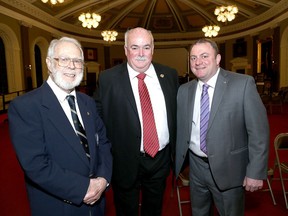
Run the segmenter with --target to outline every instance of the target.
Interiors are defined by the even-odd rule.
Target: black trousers
[[[171,165],[170,158],[170,150],[168,145],[166,148],[158,152],[156,156],[153,158],[147,155],[143,154],[140,155],[140,161],[138,171],[137,179],[135,183],[128,190],[127,188],[123,189],[116,185],[112,184],[114,195],[114,199],[116,211],[116,216],[161,216],[162,210],[163,198],[165,190],[166,184],[166,180],[170,172]]]

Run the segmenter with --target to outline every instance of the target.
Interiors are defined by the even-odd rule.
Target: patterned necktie
[[[84,129],[80,122],[76,111],[75,100],[75,99],[73,95],[68,95],[67,98],[71,110],[71,114],[72,118],[75,128],[77,134],[80,139],[80,142],[83,147],[85,152],[88,159],[90,159],[90,156],[88,143],[85,130]]]
[[[159,149],[159,142],[156,128],[152,106],[150,99],[149,93],[146,85],[144,81],[144,79],[146,75],[145,73],[139,73],[141,74],[137,75],[138,81],[138,87],[140,99],[142,113],[143,129],[143,139],[144,151],[152,157],[154,157],[157,153]]]
[[[209,117],[209,98],[208,91],[209,85],[205,84],[202,87],[201,101],[200,110],[200,149],[206,154],[207,154],[206,141],[206,137],[208,125]]]

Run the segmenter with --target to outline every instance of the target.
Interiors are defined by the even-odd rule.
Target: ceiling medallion
[[[118,32],[114,30],[104,30],[106,31],[102,31],[101,35],[103,36],[103,40],[109,42],[115,41],[117,36],[118,36]]]
[[[65,0],[40,0],[44,3],[49,3],[53,5],[56,5],[57,3],[61,4],[64,3]]]
[[[220,31],[220,27],[216,25],[212,25],[208,26],[204,26],[202,29],[202,30],[205,34],[205,37],[215,37],[217,36],[219,31]]]
[[[82,13],[79,17],[78,19],[82,22],[82,26],[85,28],[86,27],[90,29],[93,27],[93,28],[97,28],[99,24],[99,23],[101,20],[101,16],[99,14],[93,13],[92,14],[88,12],[89,13]]]
[[[224,6],[216,7],[215,12],[214,10],[214,14],[217,16],[217,20],[223,22],[231,21],[235,19],[235,14],[239,13],[238,12],[238,9],[236,5],[227,5],[229,6]]]

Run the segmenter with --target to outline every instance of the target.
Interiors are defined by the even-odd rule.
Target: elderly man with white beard
[[[81,83],[83,76],[84,60],[83,51],[79,42],[72,38],[64,37],[60,39],[52,40],[49,47],[46,60],[49,76],[42,86],[13,100],[8,111],[10,131],[13,144],[20,163],[25,174],[26,185],[31,209],[31,216],[59,216],[100,215],[104,216],[105,200],[103,195],[110,181],[112,173],[112,157],[110,151],[111,145],[106,136],[106,132],[103,122],[97,113],[95,101],[87,95],[76,91],[75,87]]]

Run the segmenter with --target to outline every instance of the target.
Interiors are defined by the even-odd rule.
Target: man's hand
[[[106,189],[107,183],[106,179],[105,179],[101,177],[96,177],[98,178],[90,179],[90,183],[86,194],[83,200],[83,202],[89,205],[92,205],[99,200],[104,190]]]
[[[246,177],[245,178],[243,182],[243,187],[245,187],[245,190],[248,191],[252,192],[256,191],[260,189],[262,189],[263,185],[263,180],[259,180]]]

